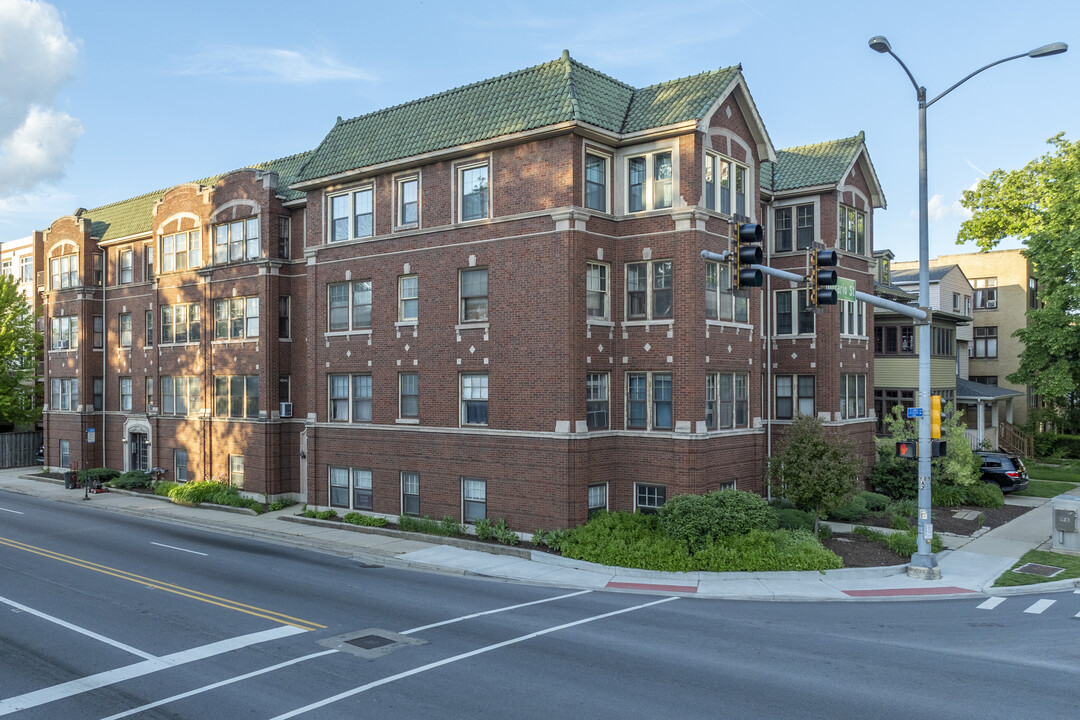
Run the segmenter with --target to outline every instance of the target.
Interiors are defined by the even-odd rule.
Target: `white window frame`
[[[79,285],[79,278],[78,253],[50,258],[49,262],[50,280],[50,289],[54,291],[76,287]]]
[[[868,417],[867,404],[867,375],[863,373],[840,374],[840,419],[856,419]]]
[[[490,219],[492,215],[492,201],[491,180],[492,170],[490,157],[481,160],[462,163],[455,167],[456,205],[457,218],[459,223],[473,222]],[[465,178],[466,172],[482,168],[486,169],[484,193],[484,213],[475,217],[465,218],[465,199],[466,195]]]
[[[261,255],[261,219],[259,215],[215,224],[212,229],[213,251],[213,264],[218,265],[223,265],[246,262],[252,260],[257,260]],[[223,227],[225,231],[224,243],[219,242]],[[254,228],[254,236],[250,231]]]
[[[486,479],[467,477],[461,477],[462,519],[463,523],[473,523],[478,519],[487,518]],[[471,503],[474,511],[478,505],[482,505],[482,513],[478,515],[474,512],[469,512]]]
[[[50,335],[50,351],[58,351],[77,350],[79,345],[79,315],[65,315],[63,316],[55,316],[51,318]]]
[[[706,427],[708,431],[748,429],[750,425],[750,374],[745,372],[714,372],[706,374]],[[728,381],[730,388],[730,400],[724,399],[724,378]],[[743,422],[738,421],[740,404],[743,409]],[[742,398],[739,397],[739,379],[742,379]],[[709,421],[710,412],[709,407],[711,403],[713,421]],[[725,414],[725,406],[729,407]]]
[[[247,339],[259,339],[260,315],[260,298],[256,296],[241,296],[237,297],[214,299],[214,341],[242,340]],[[234,332],[234,320],[242,321],[238,332]],[[220,308],[225,308],[227,314],[223,319],[218,317]],[[224,333],[219,332],[219,323],[224,323]],[[234,315],[238,307],[241,314]]]
[[[132,411],[133,397],[133,386],[132,377],[127,376],[119,378],[120,396],[120,411]]]
[[[118,251],[117,271],[117,285],[123,285],[134,283],[134,252],[132,246],[128,246]]]
[[[183,416],[200,414],[202,409],[201,376],[161,376],[161,382],[160,393],[162,401],[159,410],[160,414],[167,415]],[[183,413],[177,409],[183,404]],[[177,401],[182,399],[182,403]]]
[[[732,264],[710,261],[706,261],[706,324],[723,324],[732,323],[744,326],[749,326],[749,298],[736,296],[731,287]],[[715,279],[715,288],[710,288],[710,273]]]
[[[327,335],[357,333],[371,333],[371,317],[373,310],[373,282],[370,278],[343,282],[331,283],[327,285]],[[347,291],[346,309],[347,313],[347,324],[345,328],[332,329],[331,322],[332,303],[331,296],[334,288],[346,287]],[[357,318],[356,308],[363,307],[364,303],[354,304],[354,297],[356,293],[365,291],[364,287],[356,288],[367,284],[366,291],[369,297],[369,302],[367,303],[369,320],[366,325],[357,325],[363,321]]]
[[[180,483],[188,482],[188,452],[186,449],[176,448],[174,451],[174,468],[173,481]]]
[[[369,239],[375,237],[376,219],[375,186],[372,182],[329,196],[327,202],[327,214],[328,218],[326,243],[332,243],[358,239]],[[362,214],[370,216],[370,231],[366,233],[361,232],[357,221],[358,200],[362,196],[366,196],[370,203],[370,211]],[[333,213],[335,201],[342,198],[346,199],[345,236],[338,238],[336,232],[336,217]]]
[[[28,283],[33,281],[33,257],[28,256],[20,257],[20,282]]]
[[[639,146],[629,149],[620,156],[622,199],[625,214],[637,214],[656,210],[669,211],[674,207],[679,197],[678,171],[679,149],[677,145],[672,144]],[[667,205],[657,206],[657,197],[656,186],[663,181],[656,179],[657,156],[670,155],[671,178],[666,182],[670,182],[670,201]],[[632,210],[630,205],[631,193],[630,183],[631,177],[631,161],[638,158],[644,158],[645,175],[642,187],[642,208]]]
[[[610,291],[611,287],[611,269],[609,263],[597,261],[587,261],[586,284],[587,294],[586,311],[587,323],[610,323],[611,313]],[[600,297],[602,306],[602,312],[599,316],[591,313],[592,308],[589,299],[594,296]]]
[[[865,329],[866,317],[865,303],[861,301],[839,300],[838,305],[841,337],[867,338]]]
[[[490,381],[489,374],[485,372],[464,372],[459,374],[459,422],[461,427],[488,427],[490,422]],[[483,403],[485,410],[484,422],[468,422],[468,402]]]
[[[459,284],[459,324],[464,325],[479,325],[488,324],[490,317],[490,271],[487,266],[471,267],[460,269],[458,274]],[[465,284],[464,280],[465,274],[483,272],[485,280],[485,295],[465,295]],[[468,318],[467,301],[482,298],[484,299],[483,317]]]
[[[180,303],[162,306],[161,335],[162,345],[201,344],[201,305],[197,302],[191,303]],[[176,326],[181,323],[175,319],[179,308],[184,308],[185,321],[183,321],[186,339],[182,342],[176,342]],[[198,338],[192,339],[190,330],[193,325],[198,327]],[[166,327],[168,327],[171,338],[167,343],[164,339]],[[167,324],[164,319],[167,311],[172,317]],[[199,317],[192,321],[192,310]]]
[[[398,417],[400,421],[417,422],[419,417],[419,373],[414,371],[408,371],[399,373],[399,408]],[[406,377],[415,378],[415,394],[406,395],[405,390],[405,383]],[[415,411],[410,414],[406,414],[405,407],[405,401],[407,397],[411,398],[415,397]]]
[[[997,277],[985,277],[983,278],[972,278],[971,283],[974,290],[974,309],[982,311],[991,310],[996,310],[998,306],[998,299],[997,294],[998,288]]]
[[[978,359],[998,359],[999,342],[998,326],[975,326],[973,330],[972,342],[969,346],[969,358]],[[991,354],[991,346],[994,352]],[[989,334],[991,330],[994,334]]]
[[[419,283],[417,274],[399,275],[398,282],[398,324],[416,324],[418,320]],[[411,312],[407,309],[411,303],[412,308]]]
[[[666,502],[666,484],[658,483],[634,482],[634,507],[635,511],[641,510],[644,513],[656,513]],[[643,496],[654,500],[659,499],[662,494],[663,500],[657,504],[655,502],[647,504],[640,502]]]
[[[66,377],[60,378],[55,377],[51,378],[49,411],[76,411],[79,406],[79,379]]]
[[[813,248],[813,244],[820,235],[819,228],[821,216],[820,207],[820,201],[818,197],[800,197],[788,199],[772,207],[771,241],[774,254],[803,253]],[[776,212],[782,210],[791,210],[791,248],[783,250],[779,249],[778,238],[778,223],[776,219]],[[799,237],[799,216],[800,208],[810,207],[810,213],[812,218],[811,231],[811,239],[809,245],[800,244]]]
[[[118,317],[118,346],[124,348],[131,348],[133,344],[133,324],[132,313],[121,313]]]
[[[421,515],[420,476],[418,472],[408,471],[400,471],[401,495],[401,515],[417,517]],[[414,510],[408,508],[408,498],[415,498],[416,506]]]
[[[328,466],[328,476],[330,491],[327,498],[330,506],[344,509],[369,511],[373,511],[373,474],[372,469],[340,466]],[[347,503],[334,502],[333,487],[347,488]],[[347,480],[345,486],[340,483],[341,479]],[[334,485],[336,471],[338,484]],[[345,478],[340,477],[344,474]]]
[[[161,239],[161,263],[162,273],[171,272],[180,272],[201,267],[201,230],[197,229],[163,235]],[[182,237],[185,250],[179,250],[179,244]],[[182,258],[184,262],[178,262]],[[182,263],[185,267],[179,267]]]
[[[773,313],[773,337],[798,338],[809,338],[816,337],[816,316],[813,312],[813,306],[809,304],[809,289],[795,289],[779,290],[774,292]],[[790,295],[791,332],[780,332],[779,323],[780,311],[778,298],[782,295]],[[807,312],[814,327],[810,332],[803,332],[800,326],[801,312]],[[800,301],[804,297],[806,302],[805,311],[800,311]]]
[[[229,482],[232,486],[242,490],[244,486],[245,468],[244,455],[229,454]]]
[[[582,188],[583,186],[582,207],[596,212],[609,213],[611,204],[611,154],[587,147],[585,151],[585,157],[582,167],[583,177]],[[590,158],[598,159],[602,162],[603,172],[603,202],[600,208],[594,207],[589,204],[589,187],[590,183],[588,171]]]
[[[817,394],[818,384],[816,375],[808,374],[783,373],[774,375],[773,414],[776,419],[782,421],[792,421],[797,415],[806,414],[816,418],[817,406]],[[801,389],[800,378],[808,378],[812,380],[814,390],[814,394],[810,396],[804,396],[800,394]],[[779,402],[782,397],[790,399],[791,403],[791,417],[781,417],[779,410]],[[786,380],[790,386],[790,395],[780,396],[780,388],[781,380]],[[812,413],[802,413],[802,401],[808,398],[813,406]]]
[[[586,374],[586,426],[589,431],[601,431],[611,429],[610,377],[610,373],[606,372],[591,373]],[[605,419],[603,426],[592,426],[592,418],[602,412]]]
[[[394,187],[395,229],[414,229],[420,227],[421,221],[421,173],[408,173],[394,178]],[[416,218],[412,221],[406,221],[406,205],[404,191],[405,185],[415,182],[416,188],[415,212]]]
[[[593,483],[588,485],[587,490],[587,517],[591,519],[595,515],[600,512],[609,510],[609,490],[608,483]]]
[[[756,197],[754,193],[754,175],[748,165],[713,151],[706,151],[702,171],[702,195],[706,209],[730,217],[737,215],[737,178],[740,172],[744,178],[745,216],[752,218],[756,215]],[[725,190],[722,185],[721,178],[722,163],[729,166],[729,187]],[[723,210],[725,193],[729,204],[727,212]],[[710,198],[709,186],[712,185],[712,193]],[[710,172],[713,178],[710,182]]]
[[[624,325],[637,324],[658,323],[671,324],[674,320],[674,301],[675,297],[674,274],[674,261],[670,257],[653,260],[638,260],[626,262],[624,266]],[[629,268],[636,265],[646,265],[645,316],[630,316],[630,295]],[[671,295],[671,311],[669,315],[657,316],[655,312],[655,303],[657,272],[656,268],[665,264],[669,266],[670,287],[664,289]]]
[[[674,430],[674,411],[675,407],[674,398],[674,372],[666,371],[638,371],[625,373],[624,392],[624,429],[632,431],[649,431],[670,432]],[[645,376],[645,396],[644,400],[646,409],[645,426],[631,426],[631,379]],[[657,405],[662,402],[669,404],[671,408],[669,414],[671,422],[670,426],[660,427],[656,426]],[[657,382],[658,378],[666,378],[668,386],[671,392],[671,397],[666,400],[657,400]]]
[[[838,211],[838,234],[836,247],[841,250],[860,255],[866,255],[870,243],[868,242],[869,226],[868,213],[848,205],[840,204]],[[851,213],[855,213],[855,222],[854,235],[849,234],[848,223],[848,217]],[[862,237],[859,238],[859,224],[863,227]],[[859,248],[860,239],[862,244]]]
[[[370,424],[373,420],[373,396],[374,384],[372,374],[368,373],[335,373],[327,375],[328,410],[327,417],[329,422],[338,423],[365,423]],[[347,385],[347,395],[335,395],[335,378],[340,382],[343,378]],[[361,389],[364,385],[363,379],[367,380],[368,393],[366,397],[361,393],[357,393],[358,383]],[[346,402],[344,416],[336,409],[335,403]],[[365,418],[362,409],[366,406],[367,410]]]

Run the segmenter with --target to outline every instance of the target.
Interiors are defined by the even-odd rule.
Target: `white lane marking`
[[[1000,604],[1006,600],[1006,597],[991,597],[976,607],[979,609],[991,610],[995,608]]]
[[[400,634],[406,635],[441,626],[455,623],[487,615],[504,612],[581,595],[593,592],[589,590],[585,590],[564,595],[519,604],[476,613],[458,617],[439,622],[402,631]]]
[[[0,507],[0,511],[2,511],[20,515],[25,514],[22,512]]]
[[[35,707],[121,682],[253,645],[309,631],[293,626],[280,626],[273,629],[236,637],[96,674],[0,701],[0,716]]]
[[[147,660],[154,660],[156,656],[104,636],[29,607],[4,597],[0,597],[0,603],[4,603],[21,611],[35,616],[114,647],[125,651]]]
[[[151,544],[157,546],[189,553],[203,556],[207,556],[207,553],[200,552],[178,547],[155,542],[151,542]]]
[[[1056,602],[1055,600],[1041,599],[1023,611],[1031,614],[1040,614]]]
[[[117,720],[174,702],[254,677],[281,669],[302,662],[338,652],[337,650],[331,649],[307,655],[264,668],[176,695],[117,714],[101,719],[105,720]]]
[[[679,599],[677,595],[639,605],[586,618],[524,635],[438,661],[369,683],[275,717],[270,720],[285,720],[331,704],[338,701],[399,680],[459,661],[565,629]]]

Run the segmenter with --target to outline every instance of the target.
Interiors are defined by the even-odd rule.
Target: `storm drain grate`
[[[1062,572],[1064,568],[1039,564],[1033,563],[1026,564],[1012,571],[1018,573],[1036,575],[1049,578],[1054,576]]]
[[[369,634],[345,641],[349,644],[367,650],[371,650],[395,643],[393,639],[373,634]]]

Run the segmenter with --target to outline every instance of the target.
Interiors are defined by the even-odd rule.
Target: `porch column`
[[[981,447],[984,439],[985,427],[984,404],[983,400],[977,400],[977,444]]]
[[[1011,424],[1013,424],[1013,397],[1007,397],[1005,403],[1006,401],[1006,421]]]

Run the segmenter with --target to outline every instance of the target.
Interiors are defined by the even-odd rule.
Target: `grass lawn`
[[[1037,479],[1030,479],[1028,487],[1022,491],[1011,493],[1009,495],[1045,498],[1051,498],[1071,490],[1077,487],[1077,483]]]
[[[1030,478],[1032,479],[1080,483],[1080,466],[1073,464],[1050,465],[1042,463],[1037,463],[1033,462],[1029,464],[1025,463]]]
[[[1032,550],[1025,554],[1013,567],[998,578],[994,583],[994,587],[1004,587],[1030,585],[1069,579],[1080,578],[1080,556],[1055,553],[1036,550]],[[1064,568],[1064,571],[1051,578],[1012,572],[1016,568],[1029,562]]]

